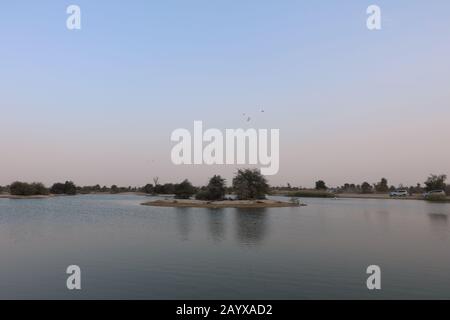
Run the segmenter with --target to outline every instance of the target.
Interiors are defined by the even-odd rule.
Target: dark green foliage
[[[73,182],[71,181],[67,181],[64,183],[56,183],[51,187],[50,192],[53,194],[58,194],[75,195],[77,192],[77,188]]]
[[[442,175],[430,175],[425,183],[426,187],[426,191],[441,190],[446,190],[446,185],[445,180],[446,182],[447,176],[444,174],[440,174]]]
[[[361,186],[361,192],[364,194],[373,193],[373,189],[372,184],[371,186],[368,182],[364,182]]]
[[[320,180],[316,182],[315,185],[315,189],[318,190],[326,190],[328,189],[324,181],[322,180]]]
[[[375,188],[377,192],[382,193],[387,193],[389,190],[388,182],[386,178],[382,178],[380,182],[376,184]]]
[[[110,193],[115,194],[119,193],[120,191],[117,185],[112,185],[110,189]]]
[[[158,184],[154,186],[154,193],[157,194],[174,194],[175,186],[175,185],[171,183],[167,183],[163,185]]]
[[[214,175],[210,180],[207,186],[200,191],[196,194],[196,199],[200,200],[204,200],[215,201],[222,200],[225,196],[226,191],[225,180],[219,175]]]
[[[11,195],[25,196],[42,195],[48,195],[49,193],[48,189],[41,183],[30,183],[32,184],[21,182],[15,182],[10,185],[10,191]]]
[[[259,170],[255,169],[240,169],[237,173],[233,180],[233,187],[236,195],[239,200],[258,199],[265,199],[266,195],[269,191],[269,186],[265,177],[261,174]]]
[[[193,186],[189,181],[190,180],[185,179],[184,181],[179,184],[174,185],[174,193],[176,198],[179,199],[188,199],[196,193],[196,189]]]
[[[142,192],[149,194],[152,194],[154,191],[153,185],[151,184],[146,184],[142,189],[141,188]]]

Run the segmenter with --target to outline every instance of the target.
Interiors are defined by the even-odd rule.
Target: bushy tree
[[[372,193],[373,191],[373,187],[368,182],[364,182],[363,184],[362,182],[361,188],[361,192],[365,194]]]
[[[318,190],[326,190],[328,189],[324,181],[322,180],[320,180],[316,182],[315,185],[315,189]]]
[[[142,192],[149,194],[152,194],[154,191],[153,185],[151,184],[147,184],[142,188]]]
[[[175,198],[180,199],[188,199],[196,193],[196,189],[193,186],[189,180],[185,179],[184,181],[179,184],[174,185],[174,190]]]
[[[446,190],[446,185],[445,180],[446,182],[447,177],[445,174],[437,175],[431,174],[433,175],[430,175],[425,183],[427,192],[428,191],[439,190]]]
[[[203,200],[208,200],[212,201],[223,200],[224,197],[226,192],[225,179],[224,179],[219,175],[214,175],[210,180],[207,186],[196,194],[196,199]]]
[[[77,192],[77,188],[73,182],[71,181],[67,181],[64,183],[56,183],[50,188],[50,192],[53,194],[58,194],[75,195]]]
[[[265,177],[261,174],[259,170],[255,169],[240,169],[236,174],[232,182],[234,190],[238,199],[242,200],[253,199],[265,199],[266,195],[269,191],[269,186]]]
[[[375,188],[377,192],[383,193],[387,193],[389,191],[388,180],[386,178],[382,178],[380,182],[376,184]]]
[[[17,181],[17,182],[12,183],[10,186],[10,193],[13,195],[27,196],[38,195],[47,195],[49,192],[47,188],[41,183],[30,183],[32,184]]]
[[[174,194],[174,191],[175,185],[171,183],[167,183],[163,185],[159,184],[155,185],[154,189],[154,193],[159,194]]]
[[[117,185],[112,185],[110,189],[110,193],[115,194],[119,193],[120,191],[120,190]]]

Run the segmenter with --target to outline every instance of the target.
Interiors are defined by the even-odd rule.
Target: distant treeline
[[[200,187],[193,186],[191,182],[186,179],[179,183],[170,183],[160,184],[158,178],[154,178],[153,182],[141,187],[121,187],[114,185],[109,187],[97,185],[91,186],[77,186],[71,181],[56,183],[49,188],[38,182],[33,183],[15,182],[8,186],[0,187],[0,192],[7,192],[13,195],[27,196],[52,194],[59,195],[68,195],[98,193],[108,193],[115,194],[131,192],[137,192],[156,195],[161,194],[173,194],[178,198],[189,198],[195,195],[196,199],[209,200],[219,200],[224,198],[226,194],[234,194],[240,199],[255,199],[264,198],[266,194],[288,191],[290,195],[301,197],[328,197],[342,193],[357,193],[361,194],[386,193],[397,190],[406,190],[411,194],[421,194],[428,191],[441,190],[450,195],[450,185],[446,184],[447,176],[443,174],[439,175],[430,175],[423,185],[419,183],[414,186],[402,186],[395,187],[389,184],[387,179],[383,178],[377,183],[364,182],[360,184],[346,183],[340,187],[329,188],[323,180],[316,181],[314,190],[310,188],[292,187],[289,183],[285,186],[270,187],[265,179],[257,169],[240,169],[233,179],[231,187],[227,187],[225,179],[218,175],[213,176],[209,181],[208,185]]]
[[[21,196],[48,195],[50,194],[59,195],[69,195],[99,193],[108,193],[115,194],[132,192],[136,192],[155,195],[162,194],[173,194],[176,198],[187,199],[194,196],[198,199],[205,200],[220,200],[224,199],[226,194],[234,193],[238,199],[264,199],[270,188],[264,176],[262,176],[259,170],[253,169],[238,170],[232,182],[232,187],[227,187],[225,179],[218,175],[213,176],[209,181],[208,185],[201,187],[194,187],[190,181],[186,179],[179,183],[172,183],[158,184],[158,178],[153,178],[154,184],[149,183],[141,187],[121,187],[114,185],[109,187],[97,185],[93,186],[76,186],[74,182],[70,181],[54,183],[49,189],[41,183],[14,182],[10,185],[5,187],[0,187],[0,192],[7,192],[12,195]]]
[[[360,184],[346,183],[344,185],[336,187],[328,187],[324,180],[318,180],[315,184],[315,189],[296,187],[292,187],[289,183],[285,186],[272,187],[272,190],[283,191],[281,190],[296,191],[302,194],[315,196],[319,193],[323,193],[323,196],[327,196],[327,192],[336,194],[343,193],[369,194],[378,193],[382,194],[398,190],[405,190],[412,194],[420,194],[431,191],[438,190],[444,191],[450,196],[450,185],[446,184],[447,177],[445,174],[437,175],[431,174],[423,184],[419,183],[413,186],[408,186],[400,185],[397,187],[389,184],[387,178],[381,178],[379,182],[375,183],[370,183],[366,181]]]

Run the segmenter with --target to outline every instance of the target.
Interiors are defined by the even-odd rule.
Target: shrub
[[[322,180],[320,180],[315,183],[315,189],[318,190],[326,190],[329,188],[325,185],[327,184]]]
[[[440,190],[444,190],[446,189],[446,185],[445,180],[446,182],[447,176],[444,174],[440,174],[442,175],[430,175],[425,183],[426,187],[426,191]]]
[[[225,179],[224,179],[219,175],[214,175],[210,180],[207,186],[202,190],[196,194],[196,199],[201,200],[207,200],[214,201],[223,200],[224,197],[226,192]]]
[[[10,186],[10,191],[11,195],[25,196],[42,195],[48,195],[49,193],[48,189],[41,183],[30,183],[32,184],[17,181],[17,182],[12,183]]]
[[[185,179],[183,182],[174,186],[174,190],[175,198],[180,199],[188,199],[196,193],[196,191],[192,184],[188,181],[190,180]]]
[[[53,194],[61,194],[74,195],[77,193],[77,189],[74,183],[70,181],[66,181],[65,183],[56,183],[51,187],[50,192]]]
[[[233,179],[233,187],[237,197],[239,200],[258,199],[265,199],[266,195],[269,191],[269,186],[265,177],[261,174],[259,170],[255,169],[245,169],[243,170],[239,169],[236,175]]]
[[[147,184],[142,188],[142,192],[149,194],[152,194],[154,191],[153,185],[151,184]]]
[[[446,196],[443,194],[433,194],[425,196],[425,200],[430,201],[437,201],[435,202],[442,201],[446,201]]]

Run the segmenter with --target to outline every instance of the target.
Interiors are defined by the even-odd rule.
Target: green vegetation
[[[284,186],[269,186],[265,177],[256,169],[239,169],[232,181],[232,186],[226,186],[226,180],[219,175],[215,175],[209,180],[208,185],[198,188],[193,186],[187,179],[178,184],[169,183],[159,184],[159,177],[153,178],[153,183],[148,183],[142,187],[120,187],[116,184],[109,187],[97,185],[91,186],[76,186],[71,180],[64,183],[54,183],[49,191],[42,183],[35,183],[15,182],[10,185],[0,187],[0,193],[10,194],[14,196],[30,196],[54,194],[59,195],[64,194],[68,195],[96,193],[108,193],[115,194],[137,192],[148,194],[169,194],[181,199],[188,199],[195,195],[196,200],[214,201],[223,200],[226,194],[235,194],[238,200],[252,200],[265,199],[267,194],[280,195],[294,197],[302,197],[333,198],[340,194],[370,194],[378,198],[377,194],[386,194],[391,191],[399,190],[407,190],[414,199],[424,199],[423,194],[427,191],[444,191],[440,194],[438,193],[425,196],[426,200],[435,201],[448,201],[446,195],[450,194],[450,185],[446,184],[447,175],[429,175],[424,187],[419,182],[414,186],[404,186],[400,184],[399,187],[389,186],[387,178],[381,178],[379,182],[371,184],[366,181],[361,184],[346,183],[341,186],[331,188],[327,186],[324,180],[318,180],[315,184],[315,188],[311,189],[293,186],[289,182]]]
[[[444,193],[442,194],[433,194],[427,195],[425,196],[425,200],[433,202],[443,202],[447,201],[446,195]]]
[[[315,189],[318,190],[327,190],[328,188],[323,180],[320,180],[315,183]]]
[[[169,183],[167,183],[163,185],[158,184],[154,186],[154,193],[157,194],[174,194],[175,192],[175,184]]]
[[[72,181],[67,181],[64,183],[55,183],[50,189],[50,193],[57,195],[63,194],[70,195],[76,195],[77,191],[77,187],[75,185]]]
[[[196,188],[193,187],[193,186],[189,180],[185,179],[184,181],[179,184],[175,184],[174,190],[175,198],[180,199],[188,199],[193,196],[196,192]]]
[[[366,194],[373,193],[373,189],[372,185],[371,185],[367,182],[363,182],[363,184],[361,186],[361,193]]]
[[[143,192],[147,194],[152,194],[154,193],[154,189],[152,184],[147,184],[140,190]]]
[[[375,185],[375,188],[376,192],[381,193],[387,193],[389,191],[388,180],[386,178],[382,178],[380,182]]]
[[[10,190],[11,195],[20,196],[28,196],[43,195],[47,195],[49,194],[49,190],[41,183],[32,183],[18,182],[19,181],[12,183],[9,188]]]
[[[214,201],[223,200],[225,196],[226,190],[225,179],[224,179],[219,175],[214,175],[210,180],[207,186],[201,189],[196,195],[196,199],[199,200],[205,200]]]
[[[265,177],[261,174],[259,170],[255,169],[239,169],[236,175],[233,179],[233,185],[234,191],[238,199],[242,200],[265,199],[268,192],[269,194],[269,186]]]
[[[445,174],[437,175],[431,174],[433,175],[430,175],[425,183],[426,187],[426,191],[441,190],[445,191],[446,189],[446,185],[445,180],[446,182],[447,177]]]

